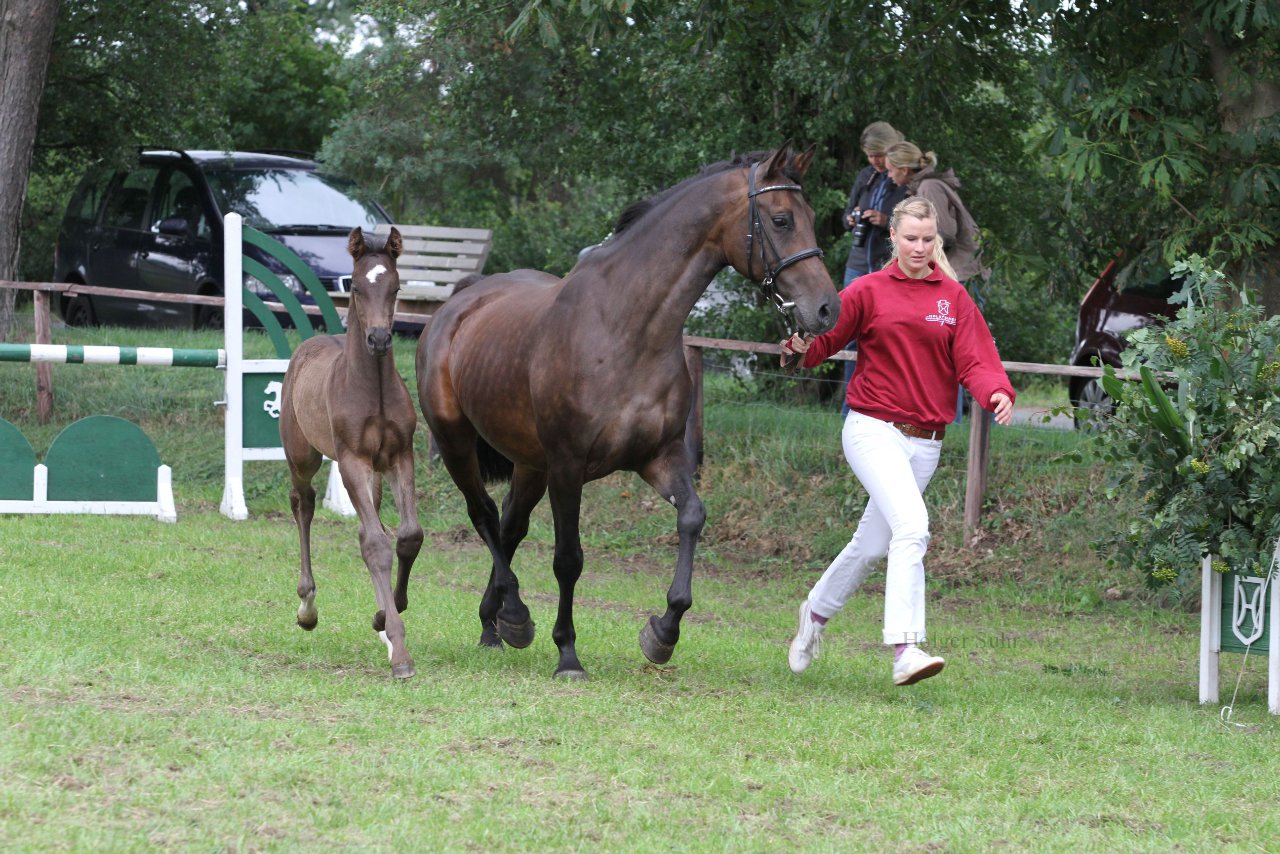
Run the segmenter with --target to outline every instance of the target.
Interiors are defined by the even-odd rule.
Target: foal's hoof
[[[407,679],[413,677],[416,672],[412,661],[398,665],[394,665],[392,669],[392,674],[395,679]]]
[[[373,616],[372,625],[374,632],[381,632],[385,631],[385,611],[380,609]]]
[[[674,643],[665,643],[659,639],[655,627],[657,620],[657,616],[652,616],[642,629],[639,636],[639,642],[642,652],[649,661],[655,664],[666,664],[672,656],[675,647]]]
[[[314,591],[302,598],[297,614],[297,624],[303,629],[309,631],[313,630],[316,626],[318,622],[318,610],[315,605],[315,595]]]
[[[588,681],[588,676],[584,669],[576,668],[578,669],[571,669],[557,670],[554,675],[554,678],[561,680],[573,682],[583,682]]]
[[[497,621],[497,633],[501,640],[514,648],[521,649],[528,647],[533,642],[535,631],[535,625],[533,620],[529,619],[524,623],[519,625],[510,623],[499,617]]]

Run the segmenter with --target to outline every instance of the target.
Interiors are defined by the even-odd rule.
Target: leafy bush
[[[1280,316],[1267,317],[1250,292],[1234,285],[1196,255],[1172,268],[1175,276],[1185,277],[1184,288],[1169,301],[1184,304],[1173,321],[1162,327],[1142,329],[1131,336],[1122,357],[1125,370],[1138,372],[1141,382],[1123,382],[1109,366],[1101,382],[1117,406],[1096,438],[1116,475],[1109,494],[1114,497],[1126,489],[1135,500],[1113,556],[1143,570],[1152,584],[1192,585],[1203,557],[1213,554],[1215,569],[1266,572],[1280,529]]]

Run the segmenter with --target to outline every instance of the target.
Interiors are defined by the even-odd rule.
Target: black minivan
[[[345,291],[352,263],[346,251],[347,235],[354,226],[369,230],[392,219],[378,203],[359,197],[350,183],[322,172],[318,163],[302,157],[254,152],[147,150],[140,153],[137,166],[126,170],[94,169],[83,178],[73,194],[60,228],[55,251],[54,280],[143,291],[222,296],[222,216],[233,211],[243,215],[244,222],[287,245],[311,268],[329,291]],[[83,295],[60,300],[59,311],[69,325],[111,324],[197,328],[221,328],[221,308],[128,298]],[[273,260],[247,246],[245,250],[272,269],[306,301],[305,288]],[[245,284],[260,295],[269,295],[265,286],[246,275]]]

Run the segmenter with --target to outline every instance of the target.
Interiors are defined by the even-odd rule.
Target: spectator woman
[[[889,147],[903,140],[903,135],[886,122],[876,121],[864,127],[859,142],[868,163],[855,178],[843,216],[844,225],[853,235],[842,284],[846,286],[856,278],[883,267],[890,257],[888,222],[893,208],[906,194],[906,188],[895,185],[886,171],[886,152]],[[843,366],[844,392],[853,375],[856,365],[855,361],[844,361]],[[856,342],[852,342],[847,349],[856,350]],[[848,412],[846,404],[843,408],[844,415]]]
[[[909,685],[939,673],[946,662],[917,646],[926,640],[924,558],[930,534],[923,493],[938,463],[946,423],[951,420],[956,384],[962,382],[1002,426],[1009,424],[1015,395],[982,314],[949,268],[938,233],[939,213],[929,200],[919,195],[897,204],[890,219],[891,260],[883,269],[857,279],[841,292],[841,309],[836,328],[810,341],[796,334],[782,343],[784,365],[793,353],[802,353],[805,367],[815,367],[855,337],[859,342],[859,368],[846,393],[850,409],[841,432],[845,457],[870,498],[852,539],[832,562],[799,608],[799,628],[789,650],[789,668],[802,673],[818,654],[824,627],[865,580],[872,562],[887,555],[883,642],[895,649],[892,677],[895,685]]]
[[[886,170],[892,182],[910,196],[921,196],[932,203],[937,212],[937,228],[948,262],[955,272],[955,279],[974,287],[977,283],[969,281],[978,277],[985,281],[990,275],[980,262],[979,230],[973,218],[959,197],[960,182],[951,168],[943,172],[937,171],[938,156],[932,151],[923,153],[913,142],[901,141],[886,148]]]

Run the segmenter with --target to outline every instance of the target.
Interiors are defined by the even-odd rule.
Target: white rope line
[[[1220,722],[1229,729],[1232,727],[1247,728],[1253,726],[1232,720],[1236,700],[1243,677],[1246,664],[1253,642],[1246,645],[1230,703],[1220,709]],[[1263,580],[1259,594],[1259,598],[1262,603],[1267,603],[1267,588],[1277,573],[1277,568],[1280,564],[1280,538],[1278,538],[1271,565]],[[1275,646],[1279,639],[1269,638],[1270,655],[1276,655],[1280,653]]]

